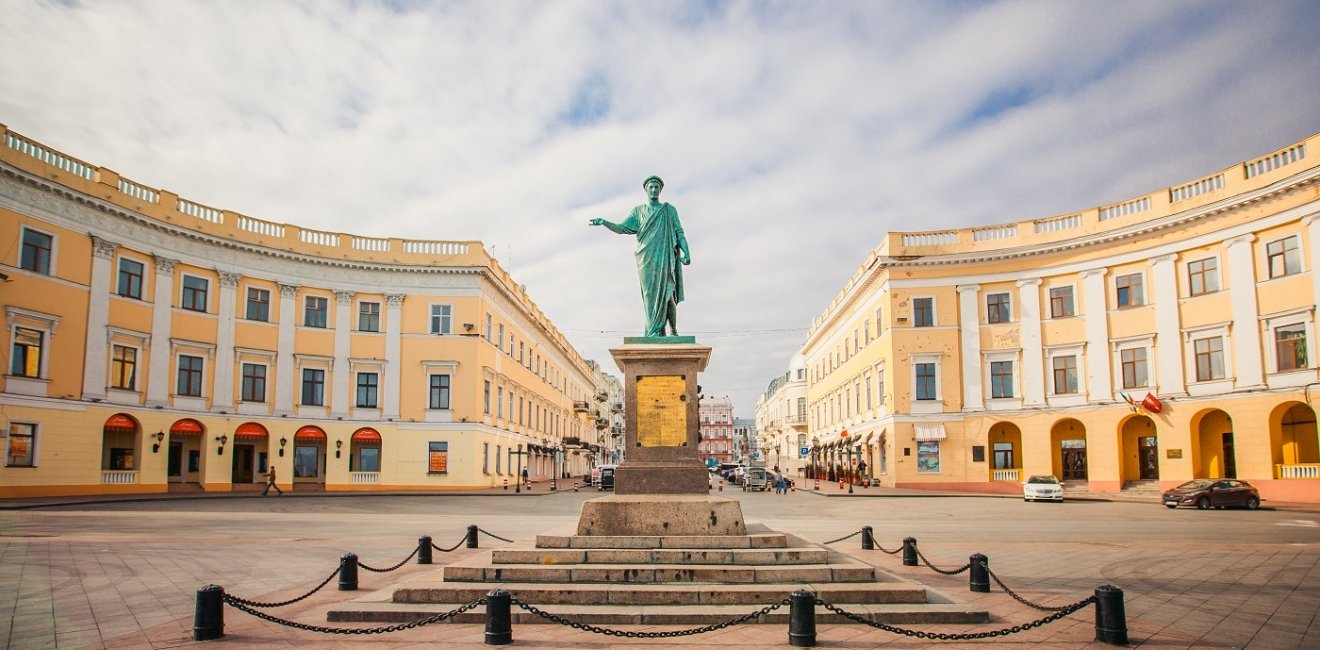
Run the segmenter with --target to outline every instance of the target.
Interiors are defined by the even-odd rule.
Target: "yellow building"
[[[184,490],[256,489],[272,467],[282,485],[299,490],[437,490],[514,484],[519,467],[528,466],[531,479],[588,472],[596,430],[587,420],[595,377],[581,356],[479,242],[402,240],[317,231],[213,208],[140,184],[25,138],[0,125],[0,264],[4,277],[0,294],[6,320],[5,375],[0,381],[0,410],[5,458],[0,471],[0,497]]]
[[[1316,355],[1310,353],[1320,288],[1315,266],[1320,245],[1320,135],[1194,181],[1108,206],[1024,222],[939,232],[889,233],[813,325],[802,350],[808,373],[808,415],[818,464],[847,466],[849,449],[867,462],[866,474],[883,485],[1015,493],[1027,475],[1054,474],[1071,488],[1095,491],[1152,490],[1195,478],[1239,477],[1258,487],[1265,499],[1320,502],[1320,455],[1311,392],[1318,384]]]

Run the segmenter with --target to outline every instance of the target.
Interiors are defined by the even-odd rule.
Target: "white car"
[[[1052,475],[1035,475],[1029,477],[1023,484],[1024,501],[1052,501],[1061,502],[1063,498],[1063,487],[1057,478]]]

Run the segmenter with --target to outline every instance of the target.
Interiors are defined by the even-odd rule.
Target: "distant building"
[[[753,419],[745,418],[734,418],[733,425],[733,434],[735,449],[739,450],[739,458],[741,462],[762,462],[767,461],[756,435],[756,424]]]
[[[733,407],[730,399],[726,396],[705,398],[700,401],[699,416],[699,425],[701,440],[698,446],[699,456],[703,462],[713,458],[720,463],[738,462],[739,451],[735,445],[733,434]]]
[[[809,454],[802,451],[810,448],[807,413],[807,381],[804,357],[799,352],[790,362],[788,371],[771,380],[763,394],[758,397],[755,413],[757,435],[769,465],[777,465],[784,471],[794,474],[800,473],[807,463]]]

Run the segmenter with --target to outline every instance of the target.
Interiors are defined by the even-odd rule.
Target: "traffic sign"
[[[803,458],[810,456],[810,447],[800,447],[800,457]]]

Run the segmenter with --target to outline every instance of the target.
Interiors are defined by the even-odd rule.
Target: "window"
[[[1126,389],[1148,386],[1147,353],[1146,348],[1132,348],[1120,350],[1120,362],[1122,374],[1122,386]]]
[[[913,303],[913,315],[915,327],[929,327],[934,326],[933,298],[927,297],[923,298],[914,298]]]
[[[500,350],[503,350],[503,346],[505,334],[504,326],[502,323],[498,325],[497,346]]]
[[[319,452],[316,446],[309,446],[297,445],[294,450],[293,468],[295,478],[313,478],[318,476],[319,462]]]
[[[247,291],[246,319],[254,321],[269,322],[270,291],[265,289],[249,287]]]
[[[356,471],[369,472],[380,472],[380,447],[362,447],[360,450],[360,468]]]
[[[1013,361],[991,361],[991,398],[1014,398],[1013,375]]]
[[[502,461],[503,449],[501,445],[496,445],[495,464],[495,470],[496,474],[503,474],[502,465]]]
[[[491,314],[487,313],[485,316],[485,321],[484,336],[487,342],[491,342],[493,339],[493,319]]]
[[[1050,296],[1051,318],[1057,318],[1070,317],[1075,315],[1074,302],[1074,294],[1072,285],[1063,287],[1050,288]]]
[[[51,262],[54,236],[31,229],[25,228],[23,230],[20,263],[21,268],[38,273],[47,275],[51,275]]]
[[[1014,450],[1012,442],[995,442],[993,445],[993,461],[994,469],[1014,469],[1016,466],[1014,462]]]
[[[36,437],[36,424],[11,422],[9,426],[6,454],[6,467],[34,467],[34,448]]]
[[[111,386],[118,389],[136,390],[136,368],[137,348],[119,345],[112,345]]]
[[[241,395],[241,402],[265,402],[267,366],[261,364],[243,363],[242,368]]]
[[[1188,277],[1189,295],[1196,296],[1218,291],[1220,287],[1217,264],[1217,258],[1213,257],[1189,262],[1187,267]]]
[[[1069,394],[1076,394],[1078,390],[1077,359],[1075,355],[1054,356],[1052,361],[1053,371],[1054,393],[1058,395]]]
[[[380,303],[376,302],[359,302],[359,314],[358,330],[364,332],[380,332]]]
[[[301,405],[324,406],[324,387],[325,371],[321,369],[304,368],[302,374]]]
[[[1010,298],[1010,293],[996,293],[987,295],[987,323],[1006,323],[1011,321]]]
[[[490,474],[490,442],[483,442],[483,461],[482,468],[483,474]]]
[[[356,385],[356,395],[355,406],[359,408],[377,408],[377,401],[379,377],[378,373],[370,372],[361,372],[357,374]]]
[[[207,279],[184,274],[182,287],[181,308],[194,311],[207,312],[209,283]]]
[[[431,305],[430,322],[430,333],[435,334],[448,334],[451,332],[452,318],[452,309],[451,305]]]
[[[1275,345],[1278,370],[1283,371],[1304,369],[1308,367],[1305,325],[1299,323],[1294,325],[1282,326],[1275,329]]]
[[[524,363],[525,344],[520,342],[519,345],[518,360],[520,364]]]
[[[428,473],[433,474],[447,474],[448,449],[448,443],[443,441],[439,442],[431,441],[428,445]]]
[[[936,363],[915,363],[916,373],[916,387],[915,391],[917,400],[934,400],[937,398]]]
[[[176,392],[177,396],[198,397],[202,396],[202,381],[203,361],[202,357],[187,355],[178,355],[178,370]]]
[[[1225,378],[1225,374],[1223,350],[1223,339],[1219,336],[1210,338],[1198,339],[1194,341],[1194,354],[1196,366],[1196,381],[1202,381],[1216,380]]]
[[[876,375],[877,379],[876,383],[878,400],[880,405],[884,405],[886,401],[885,386],[885,371],[883,365],[877,363],[876,368]]]
[[[117,294],[121,296],[136,299],[142,299],[144,263],[121,257],[119,262]]]
[[[497,389],[496,407],[497,411],[496,415],[499,419],[504,417],[504,409],[503,405],[504,387],[500,385]]]
[[[312,296],[306,296],[305,302],[304,326],[308,327],[323,328],[327,327],[328,298],[324,297]]]
[[[1116,276],[1115,282],[1117,307],[1122,308],[1144,305],[1143,276],[1139,273]]]
[[[39,330],[17,327],[13,331],[13,348],[10,374],[16,376],[35,378],[41,377],[45,333]]]
[[[1270,278],[1274,278],[1299,273],[1301,269],[1301,261],[1298,237],[1294,235],[1268,243],[1266,247],[1267,259]]]
[[[940,441],[919,441],[917,444],[917,471],[920,473],[938,473],[940,470]]]
[[[483,400],[483,413],[487,415],[491,414],[491,383],[488,379],[484,381]]]
[[[444,410],[450,408],[451,388],[451,376],[448,374],[432,374],[429,378],[429,408],[435,410]]]

